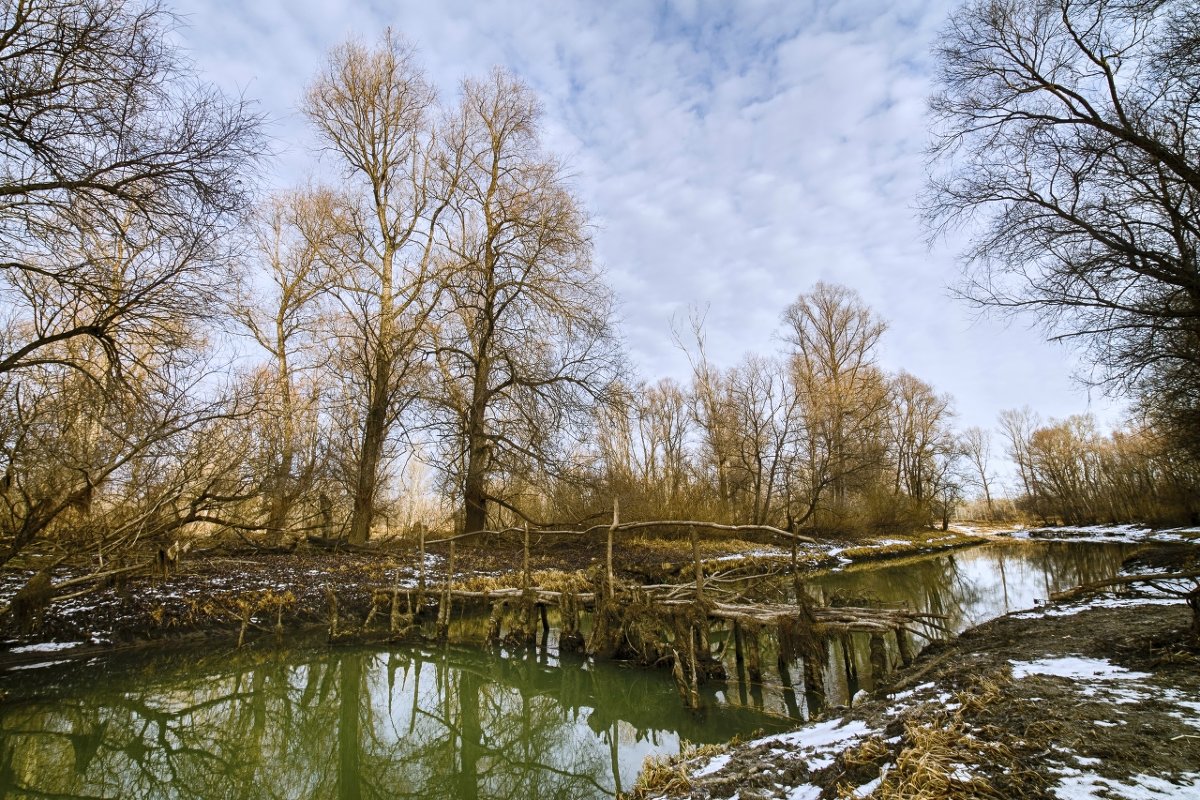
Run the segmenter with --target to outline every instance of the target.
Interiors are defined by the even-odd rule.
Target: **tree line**
[[[143,543],[171,541],[187,530],[218,530],[260,547],[291,547],[305,534],[361,544],[382,529],[423,525],[466,532],[516,523],[580,522],[619,504],[639,518],[694,517],[832,534],[946,523],[966,495],[981,493],[989,516],[1000,514],[988,431],[955,431],[951,400],[912,374],[884,372],[875,357],[886,323],[849,288],[819,282],[782,311],[778,353],[748,355],[730,368],[711,363],[698,320],[685,344],[693,368],[690,382],[638,380],[624,357],[611,292],[593,258],[590,222],[563,163],[541,143],[539,100],[519,78],[501,69],[465,81],[449,101],[439,97],[408,44],[388,30],[371,46],[353,40],[334,49],[311,80],[300,108],[320,143],[322,162],[339,178],[258,197],[266,130],[250,104],[209,87],[168,42],[174,19],[157,1],[9,0],[0,10],[0,565],[36,544],[66,557],[86,552],[102,562]],[[1196,514],[1198,454],[1188,437],[1187,384],[1169,377],[1189,369],[1189,311],[1145,334],[1173,343],[1153,364],[1112,374],[1143,397],[1138,424],[1106,438],[1081,418],[1043,425],[1029,413],[1011,412],[1001,422],[1021,482],[1019,510],[1047,520],[1176,519]],[[944,92],[934,104],[945,125],[966,119],[962,96],[979,77],[954,66],[976,51],[954,49],[952,41],[1022,17],[1027,5],[1011,3],[1007,16],[975,17],[970,5],[946,35]],[[1161,218],[1174,220],[1175,259],[1195,274],[1193,183],[1162,165]],[[1048,251],[1114,274],[1117,252],[1088,249],[1081,220],[1056,218]],[[939,185],[932,214],[945,222],[975,202],[1027,203],[973,184],[954,212],[966,176],[956,173]],[[988,245],[977,254],[996,270],[1049,268],[1048,257]],[[1045,232],[1011,208],[988,241],[1030,241]],[[1107,305],[1080,318],[1080,336],[1098,336],[1094,313],[1116,324],[1137,310]],[[972,146],[973,129],[947,134],[943,149]],[[1093,344],[1114,359],[1118,342],[1111,330]],[[1080,309],[1078,283],[1061,305]],[[1156,67],[1178,87],[1170,59]]]

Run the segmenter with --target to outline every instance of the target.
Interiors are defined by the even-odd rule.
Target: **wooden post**
[[[911,642],[907,629],[902,626],[898,626],[895,631],[898,652],[902,665],[906,667],[910,666],[914,660]]]
[[[735,619],[732,624],[735,647],[735,662],[739,672],[744,668],[745,661],[744,648],[744,637],[741,623]]]
[[[888,670],[888,662],[885,643],[882,635],[876,632],[870,635],[870,659],[872,666],[872,672],[873,686],[878,687],[885,681]]]
[[[677,650],[672,649],[673,658],[672,675],[677,687],[681,700],[685,706],[688,706],[690,699],[689,687],[682,664],[682,660]]]
[[[531,583],[530,566],[529,526],[527,522],[524,525],[523,550],[523,567],[522,588],[527,591],[530,587]]]
[[[857,670],[857,666],[853,657],[853,653],[851,645],[851,634],[847,632],[843,632],[839,638],[842,656],[843,665],[845,670],[848,693],[851,698],[859,691],[859,683]]]
[[[540,602],[539,607],[542,631],[542,641],[543,647],[548,645],[550,630],[550,624],[548,618],[547,604]]]
[[[696,636],[694,628],[689,630],[689,648],[691,675],[689,705],[690,709],[697,710],[700,708],[700,698],[698,686],[699,681],[698,672],[699,672],[695,644]]]
[[[750,681],[756,683],[761,682],[762,678],[760,643],[760,631],[755,627],[746,630],[747,644],[747,671]]]
[[[504,612],[506,607],[506,601],[500,600],[494,604],[491,613],[485,638],[487,644],[493,646],[498,645],[501,637]]]
[[[694,563],[694,570],[697,601],[703,601],[704,597],[704,576],[702,564],[700,557],[698,542],[698,534],[695,526],[690,526],[692,552]]]
[[[805,692],[810,714],[817,714],[826,706],[827,698],[824,677],[824,663],[811,654],[805,656],[803,661],[804,667]]]
[[[241,625],[238,638],[237,645],[239,649],[243,646],[245,634],[249,626],[252,612],[252,607],[249,601],[242,600]]]
[[[791,547],[790,551],[791,557],[791,565],[793,574],[798,573],[798,540],[793,536],[791,539]]]
[[[438,621],[436,634],[439,639],[443,640],[447,639],[451,616],[451,582],[454,574],[455,560],[455,541],[451,540],[449,546],[449,552],[447,569],[442,599],[439,605]]]
[[[583,638],[579,631],[578,610],[578,603],[575,595],[565,591],[560,602],[561,623],[559,639],[559,647],[560,653],[565,651],[569,652],[581,650],[584,644]]]
[[[329,606],[330,620],[330,632],[329,636],[331,640],[336,639],[338,635],[338,603],[336,595],[331,586],[325,586]]]

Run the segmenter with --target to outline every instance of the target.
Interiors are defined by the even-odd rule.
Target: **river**
[[[51,796],[62,798],[395,798],[603,798],[630,787],[646,756],[678,752],[682,742],[703,743],[783,729],[816,709],[800,687],[776,670],[755,685],[740,679],[732,662],[729,681],[708,683],[703,713],[686,712],[667,672],[554,657],[550,651],[502,655],[461,647],[331,648],[298,644],[220,652],[190,649],[11,670],[0,676],[0,797]],[[805,590],[824,602],[901,604],[942,615],[956,632],[1010,610],[1029,607],[1053,592],[1115,574],[1128,547],[1085,543],[1011,543],[827,572],[806,582]],[[859,688],[870,688],[872,679],[867,643],[862,639],[843,651],[840,642],[829,642],[824,665],[827,703],[842,703]]]

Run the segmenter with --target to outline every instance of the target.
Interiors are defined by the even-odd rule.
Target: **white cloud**
[[[523,76],[544,100],[547,145],[569,160],[578,190],[594,215],[596,251],[622,298],[627,337],[644,376],[686,375],[686,360],[671,341],[670,318],[709,303],[708,335],[712,356],[730,364],[748,350],[769,351],[780,311],[821,278],[854,287],[891,325],[881,354],[888,369],[905,368],[955,396],[964,424],[992,425],[999,409],[1029,404],[1051,417],[1084,410],[1088,399],[1067,377],[1074,367],[1065,350],[1044,344],[1037,333],[991,320],[973,322],[973,312],[946,294],[957,273],[953,247],[926,249],[913,206],[923,178],[924,104],[930,85],[930,46],[951,1],[726,2],[478,2],[400,3],[177,0],[188,27],[179,32],[206,77],[262,101],[282,150],[275,172],[281,185],[301,180],[311,169],[310,139],[294,106],[328,49],[351,34],[370,41],[389,25],[416,43],[432,78],[451,97],[460,79],[501,62]],[[1111,421],[1111,407],[1099,401],[1093,406]]]

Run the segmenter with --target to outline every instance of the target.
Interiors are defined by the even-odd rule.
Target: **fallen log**
[[[1152,583],[1177,580],[1200,580],[1200,571],[1189,571],[1187,572],[1146,574],[1142,575],[1119,576],[1086,584],[1064,591],[1051,594],[1051,600],[1057,601],[1073,599],[1116,586],[1127,586],[1139,583]],[[1189,591],[1175,590],[1162,587],[1155,587],[1181,597],[1186,597]]]

